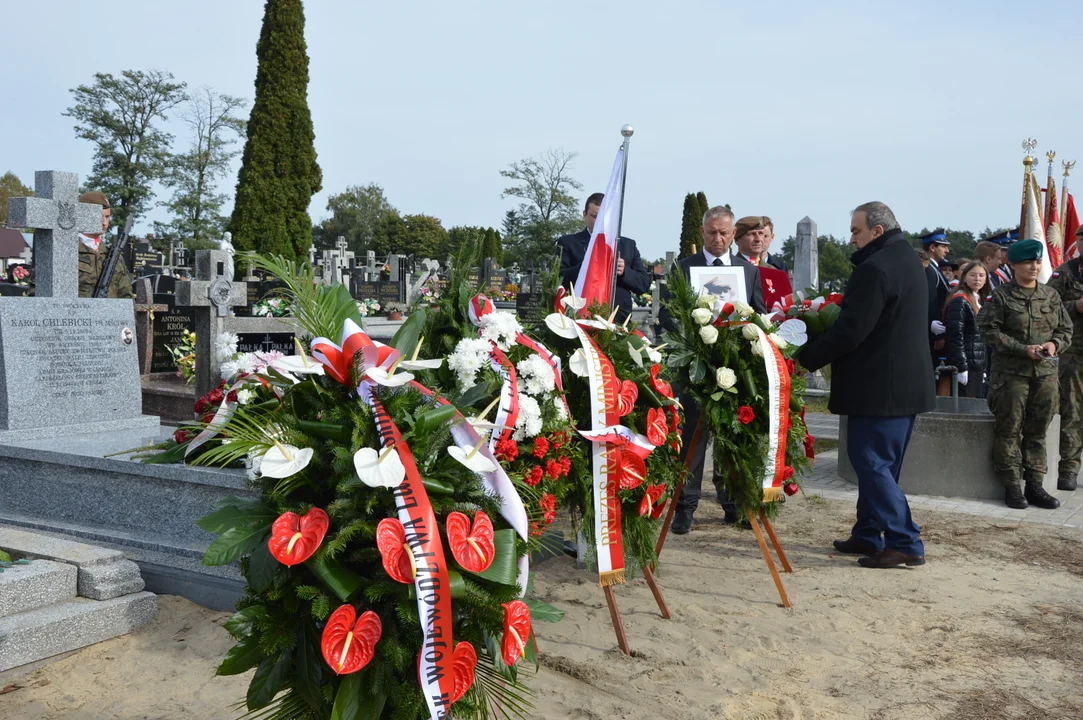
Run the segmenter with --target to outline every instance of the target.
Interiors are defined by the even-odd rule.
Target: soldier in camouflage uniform
[[[1059,372],[1060,400],[1059,407],[1061,417],[1060,436],[1060,456],[1058,472],[1058,489],[1069,491],[1077,489],[1077,479],[1080,469],[1080,457],[1083,452],[1083,268],[1077,257],[1062,265],[1053,275],[1048,285],[1059,293],[1065,309],[1073,323],[1072,344],[1068,354],[1061,354]],[[1083,242],[1083,228],[1077,235],[1077,242]]]
[[[109,248],[102,240],[102,235],[107,232],[110,225],[111,213],[110,205],[104,193],[94,191],[81,194],[80,202],[102,205],[102,232],[95,235],[79,235],[78,257],[79,265],[79,298],[92,298],[99,278],[106,263]],[[117,264],[110,282],[107,298],[133,298],[132,283],[122,258]]]
[[[997,358],[989,381],[988,404],[995,417],[993,459],[995,472],[1006,488],[1005,504],[1013,508],[1026,508],[1029,504],[1048,509],[1059,507],[1060,503],[1043,489],[1042,484],[1046,471],[1045,435],[1058,405],[1057,355],[1071,345],[1072,323],[1056,291],[1037,282],[1044,246],[1036,240],[1024,240],[1014,244],[1009,252],[1014,278],[996,290],[981,310],[979,320],[983,338],[994,350]],[[1020,488],[1020,475],[1025,483],[1025,491]]]

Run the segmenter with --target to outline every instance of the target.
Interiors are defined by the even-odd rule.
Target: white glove
[[[930,328],[932,333],[937,336],[943,335],[946,331],[946,326],[941,322],[935,320],[931,322]]]
[[[968,381],[968,371],[964,371],[957,374],[957,380],[960,385],[967,385]]]

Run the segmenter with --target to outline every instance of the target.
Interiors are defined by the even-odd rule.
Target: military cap
[[[753,230],[765,228],[772,223],[769,218],[762,216],[747,216],[738,220],[735,226],[735,239],[742,237]]]
[[[933,244],[950,245],[949,241],[946,238],[946,232],[943,228],[939,228],[921,237],[921,243],[923,247],[925,247]]]
[[[79,195],[79,202],[84,203],[100,205],[104,208],[110,208],[110,204],[105,194],[99,191],[89,191]]]
[[[1027,239],[1014,243],[1008,251],[1008,261],[1013,264],[1041,259],[1044,253],[1044,245],[1037,240],[1031,239]]]

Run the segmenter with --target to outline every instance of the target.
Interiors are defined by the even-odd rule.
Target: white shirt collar
[[[101,243],[101,238],[94,238],[80,233],[79,236],[80,241],[88,248],[93,251],[97,252]]]
[[[714,261],[719,258],[711,254],[704,247],[702,253],[706,260],[708,265],[714,265]],[[729,253],[725,253],[721,258],[723,265],[727,266],[731,265],[731,258]]]

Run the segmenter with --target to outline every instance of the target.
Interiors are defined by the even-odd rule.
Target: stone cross
[[[35,197],[9,198],[8,223],[11,227],[33,228],[34,234],[36,297],[78,298],[78,234],[83,233],[100,233],[102,228],[102,206],[78,202],[78,176],[73,173],[50,171],[37,171],[35,175]]]
[[[168,305],[155,303],[153,299],[153,288],[150,278],[144,278],[135,282],[135,297],[136,335],[139,351],[139,360],[140,374],[145,375],[150,372],[153,350],[153,331],[154,313],[159,312],[164,312],[170,309]]]
[[[31,264],[33,260],[33,248],[29,246],[26,246],[17,258],[24,264]]]
[[[365,272],[364,281],[373,281],[377,279],[379,274],[376,267],[375,251],[371,250],[366,251]]]
[[[176,307],[194,307],[194,328],[196,336],[196,387],[197,397],[206,394],[219,382],[220,365],[214,351],[214,345],[217,338],[225,329],[225,322],[231,313],[230,307],[247,305],[247,285],[243,282],[234,282],[224,275],[229,256],[221,250],[201,250],[196,252],[195,280],[178,282],[176,286]]]
[[[793,285],[795,290],[803,290],[807,288],[819,289],[818,266],[818,245],[817,224],[807,216],[798,223],[795,243],[794,266],[794,281]]]
[[[316,249],[313,244],[308,250],[309,264],[314,267],[316,266]]]

